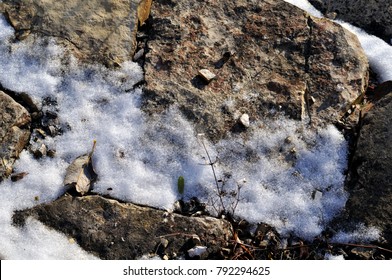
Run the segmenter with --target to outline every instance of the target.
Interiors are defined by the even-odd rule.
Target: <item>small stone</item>
[[[167,247],[169,243],[169,241],[167,239],[163,238],[161,238],[160,243],[163,247],[163,248],[167,248]]]
[[[315,104],[316,100],[313,96],[310,96],[309,101],[309,105],[311,105]]]
[[[326,14],[326,16],[328,19],[335,20],[337,16],[337,13],[335,12],[330,12]]]
[[[49,131],[51,136],[56,136],[57,134],[57,130],[55,126],[50,125],[48,128]]]
[[[44,138],[47,136],[45,131],[42,129],[41,129],[37,128],[39,129],[34,129],[33,132],[34,135],[39,135]]]
[[[260,240],[259,247],[267,247],[269,243],[269,241],[267,240],[262,240],[261,242]]]
[[[288,136],[287,138],[286,136],[285,143],[288,144],[292,143],[293,140],[292,137]]]
[[[45,156],[46,156],[47,152],[47,149],[45,144],[40,145],[42,146],[36,151],[39,152],[40,157]]]
[[[208,83],[216,77],[216,75],[212,73],[212,72],[207,69],[202,69],[198,71],[198,74]]]
[[[48,150],[47,152],[47,156],[53,158],[55,157],[56,153],[56,151],[54,150]]]
[[[136,61],[141,58],[144,54],[144,49],[140,49],[140,50],[136,52],[133,58],[134,61]]]
[[[322,192],[318,190],[314,190],[312,194],[312,199],[315,200],[320,200],[322,198],[323,194]]]
[[[192,240],[193,246],[196,246],[201,245],[201,241],[199,236],[195,234],[192,236]]]
[[[29,174],[26,172],[22,172],[20,173],[12,174],[11,177],[11,181],[14,182],[18,181],[22,179],[27,175]]]
[[[250,126],[249,115],[245,113],[241,115],[240,119],[239,119],[241,124],[245,127],[248,128]]]

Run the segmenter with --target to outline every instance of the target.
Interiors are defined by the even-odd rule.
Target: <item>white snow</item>
[[[200,256],[201,255],[207,251],[207,247],[203,246],[195,246],[195,247],[188,250],[188,253],[190,257]]]
[[[0,184],[0,253],[3,257],[13,259],[78,259],[95,258],[82,250],[65,236],[47,228],[36,220],[29,219],[25,227],[19,228],[12,226],[12,211],[24,209],[43,203],[52,201],[64,193],[62,183],[66,168],[73,159],[90,151],[94,140],[97,144],[93,159],[99,178],[93,191],[124,200],[171,210],[174,202],[181,197],[177,191],[177,178],[182,175],[185,179],[185,198],[196,196],[208,204],[208,209],[213,212],[222,208],[216,193],[215,181],[202,142],[211,156],[219,179],[224,179],[226,193],[240,189],[240,200],[236,206],[236,197],[228,195],[223,198],[227,210],[235,209],[235,214],[252,222],[265,222],[275,226],[282,235],[292,233],[308,239],[320,234],[324,227],[344,206],[348,195],[343,190],[344,173],[347,163],[347,143],[337,129],[331,126],[312,132],[304,124],[281,117],[263,122],[251,122],[248,129],[250,137],[246,140],[233,136],[213,146],[201,136],[195,135],[192,125],[183,118],[175,106],[161,116],[147,118],[140,109],[142,89],[133,89],[133,85],[142,79],[143,73],[139,66],[132,62],[125,62],[119,70],[111,70],[95,65],[81,65],[52,42],[38,42],[32,45],[27,42],[12,43],[13,29],[0,16],[0,82],[4,87],[17,92],[27,92],[38,105],[47,97],[57,101],[59,119],[64,131],[61,136],[45,138],[45,144],[56,151],[56,157],[36,160],[25,150],[15,165],[15,172],[29,172],[25,178],[17,182],[6,180]],[[378,49],[367,55],[373,64],[379,61],[379,76],[386,79],[389,71],[383,65],[383,59],[390,56],[392,51],[378,43],[382,48],[380,55]],[[286,1],[295,3],[317,15],[307,1]],[[286,157],[297,157],[292,163],[285,161]],[[231,106],[235,106],[232,100],[228,100]]]
[[[344,260],[344,256],[342,255],[333,255],[329,253],[326,253],[324,257],[326,261],[327,260]]]
[[[284,0],[284,1],[296,6],[307,12],[311,15],[317,17],[323,17],[322,13],[319,11],[312,5],[306,0]]]
[[[345,243],[353,242],[364,243],[379,239],[380,234],[380,230],[375,227],[367,227],[363,224],[359,224],[356,229],[349,232],[340,231],[332,237],[332,242]]]

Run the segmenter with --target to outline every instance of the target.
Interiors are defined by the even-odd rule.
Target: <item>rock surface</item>
[[[0,90],[0,181],[11,174],[14,161],[18,158],[19,154],[28,142],[30,135],[29,127],[31,122],[31,117],[27,110],[5,93]]]
[[[74,52],[77,57],[93,62],[100,61],[108,65],[117,64],[131,59],[136,47],[136,34],[139,21],[143,22],[148,16],[152,0],[94,0],[86,1],[80,0],[60,1],[38,0],[21,1],[13,0],[4,0],[0,5],[0,13],[4,13],[9,21],[15,29],[17,38],[21,40],[27,37],[31,34],[35,34],[57,38],[63,43],[67,44]]]
[[[310,114],[313,123],[318,124],[336,122],[347,105],[363,92],[367,84],[368,63],[356,36],[329,20],[313,18],[298,8],[283,1],[259,1],[243,0],[226,2],[222,1],[179,1],[155,0],[152,7],[152,18],[145,64],[146,93],[145,98],[147,112],[160,112],[169,104],[176,104],[185,115],[196,124],[196,128],[199,133],[205,133],[216,142],[228,132],[235,129],[238,117],[245,113],[249,114],[251,122],[280,111],[296,119],[309,119]],[[216,78],[207,84],[198,74],[198,69],[207,69],[216,74]]]
[[[336,17],[365,29],[366,31],[382,38],[388,42],[392,39],[392,1],[390,0],[346,0],[309,0],[316,8],[327,14],[336,13]]]
[[[352,178],[351,188],[349,189],[350,197],[346,206],[349,218],[357,220],[366,224],[375,226],[379,228],[384,232],[384,236],[391,245],[392,242],[392,172],[392,89],[389,94],[374,104],[374,107],[364,116],[355,154],[353,159]]]
[[[34,208],[17,213],[14,217],[15,224],[22,224],[25,217],[31,215],[45,224],[58,230],[75,239],[82,248],[97,255],[102,259],[135,259],[149,253],[154,254],[165,255],[171,258],[182,257],[189,258],[187,251],[196,246],[207,246],[207,252],[200,258],[219,258],[221,248],[226,246],[232,234],[231,224],[226,221],[208,217],[189,217],[150,208],[121,203],[98,196],[74,197],[67,195],[47,205],[40,205]]]

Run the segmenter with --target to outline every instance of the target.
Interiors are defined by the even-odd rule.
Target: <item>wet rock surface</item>
[[[366,30],[366,31],[382,38],[389,43],[392,38],[392,0],[375,0],[371,1],[365,0],[309,0],[315,7],[323,12],[328,16],[343,20],[351,23]]]
[[[210,139],[217,141],[230,131],[234,131],[239,117],[244,113],[248,114],[251,122],[262,119],[280,111],[293,118],[309,120],[318,125],[337,121],[347,105],[363,92],[367,84],[368,63],[355,35],[328,20],[313,18],[301,10],[283,1],[250,1],[245,0],[228,2],[195,1],[177,2],[158,0],[153,2],[151,22],[148,31],[149,37],[145,63],[145,104],[147,112],[160,112],[170,104],[175,104],[191,120],[196,124],[196,130],[200,133],[206,133]],[[197,73],[201,69],[207,69],[217,77],[207,82]]]
[[[196,246],[206,246],[206,252],[194,258],[222,258],[221,249],[227,246],[233,232],[231,224],[225,220],[208,217],[189,217],[150,208],[127,203],[123,203],[97,196],[74,197],[67,195],[54,202],[16,213],[14,217],[14,222],[19,225],[23,225],[23,220],[28,216],[33,216],[45,224],[74,238],[83,249],[96,255],[103,259],[134,259],[142,257],[143,255],[156,254],[162,257],[166,256],[170,258],[190,258],[188,251]]]
[[[12,165],[18,157],[20,153],[28,142],[29,141],[30,133],[29,127],[31,122],[31,118],[29,112],[22,106],[9,96],[2,91],[0,91],[0,182],[6,177],[10,175],[12,171]]]
[[[80,0],[62,1],[31,0],[24,1],[5,0],[0,3],[0,12],[4,14],[15,29],[17,39],[22,40],[34,34],[54,38],[67,45],[69,49],[73,50],[73,54],[82,59],[92,62],[100,61],[108,65],[115,65],[131,58],[136,48],[136,35],[139,18],[142,22],[148,17],[151,0],[100,0],[84,1]]]
[[[392,173],[390,172],[392,169],[392,89],[390,93],[375,103],[373,107],[364,117],[361,125],[360,134],[353,160],[350,177],[351,181],[349,189],[350,196],[346,206],[347,216],[348,220],[354,220],[380,228],[389,244],[392,244]]]

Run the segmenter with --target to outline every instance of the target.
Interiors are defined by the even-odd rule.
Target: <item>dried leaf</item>
[[[152,4],[152,0],[142,0],[139,5],[137,9],[137,12],[138,18],[140,25],[144,25],[143,24],[148,18],[150,14],[151,4]]]
[[[83,195],[89,191],[92,183],[96,180],[97,176],[96,172],[94,170],[92,162],[92,155],[95,148],[96,143],[94,140],[94,145],[92,150],[89,154],[83,155],[77,158],[69,165],[67,169],[66,174],[64,181],[64,185],[69,186],[75,186],[77,192]]]

